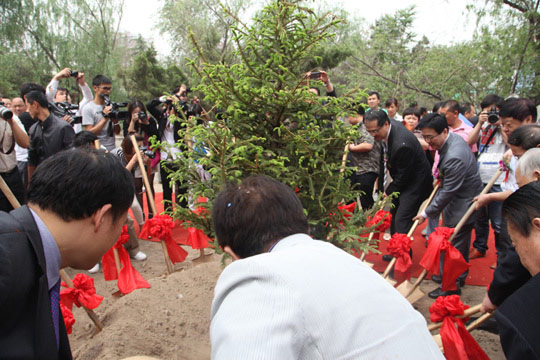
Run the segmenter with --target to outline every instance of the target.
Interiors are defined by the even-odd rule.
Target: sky
[[[466,4],[472,0],[381,0],[377,1],[353,0],[337,0],[336,3],[342,6],[352,15],[365,18],[368,24],[374,24],[377,19],[385,14],[392,14],[397,10],[412,5],[416,5],[416,16],[413,29],[419,40],[423,34],[435,44],[447,44],[472,39],[476,20],[475,16],[466,10]],[[120,26],[123,31],[136,35],[140,35],[144,38],[153,42],[160,58],[166,57],[169,53],[166,35],[162,35],[154,28],[159,18],[158,13],[162,3],[158,0],[126,0],[124,7],[124,15]]]

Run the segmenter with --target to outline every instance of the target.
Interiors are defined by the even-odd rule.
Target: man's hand
[[[104,107],[104,109],[102,111],[104,115],[104,117],[107,117],[112,111],[112,106],[111,105]]]
[[[478,121],[481,125],[488,121],[488,113],[486,111],[482,111],[479,116],[478,119]]]
[[[486,293],[482,302],[481,307],[481,312],[484,313],[488,312],[491,313],[497,309],[497,306],[493,304],[489,298],[488,294]]]
[[[491,202],[491,200],[489,194],[481,194],[474,198],[473,201],[476,201],[476,210],[478,210],[487,205]]]
[[[62,79],[63,78],[69,78],[71,73],[71,72],[70,68],[64,68],[64,69],[57,73],[53,78],[54,80],[58,80],[58,81]]]
[[[70,125],[72,121],[73,121],[71,116],[69,115],[65,115],[62,117],[62,121],[63,120],[69,123]]]
[[[416,216],[411,220],[415,221],[418,220],[418,224],[420,225],[421,224],[425,221],[425,219],[422,215],[418,215]]]
[[[83,86],[86,84],[85,79],[85,74],[83,72],[79,72],[77,77],[76,79],[76,83],[77,81],[78,85]]]

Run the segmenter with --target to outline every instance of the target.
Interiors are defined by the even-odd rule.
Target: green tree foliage
[[[359,249],[367,246],[355,240],[363,231],[368,213],[356,211],[351,219],[345,219],[337,209],[339,203],[354,200],[356,195],[350,188],[342,158],[345,144],[357,134],[356,129],[345,125],[338,117],[346,114],[351,98],[321,98],[308,91],[309,82],[302,71],[313,58],[313,52],[323,42],[333,37],[332,30],[341,22],[330,14],[319,18],[311,9],[302,7],[298,1],[287,2],[275,0],[261,11],[250,26],[240,24],[232,29],[232,38],[236,46],[235,56],[242,60],[233,65],[206,63],[202,49],[199,56],[203,63],[192,62],[193,69],[201,78],[199,89],[205,96],[205,100],[222,110],[215,121],[197,125],[194,119],[177,119],[188,123],[187,129],[182,135],[195,142],[192,146],[193,151],[183,153],[183,157],[178,160],[179,170],[171,176],[183,182],[194,199],[201,195],[210,201],[202,206],[211,211],[214,196],[229,181],[238,181],[252,174],[264,174],[276,178],[297,190],[312,228],[317,237],[331,241],[347,249]],[[201,217],[186,209],[176,209],[176,218],[189,220],[197,227],[213,235],[210,212]],[[201,165],[212,175],[211,181],[201,182],[199,175]],[[198,40],[193,38],[198,49]]]

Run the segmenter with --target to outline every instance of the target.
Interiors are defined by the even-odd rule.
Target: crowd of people
[[[0,129],[0,175],[13,195],[0,193],[0,228],[9,227],[0,237],[0,255],[14,259],[0,266],[0,309],[13,308],[0,330],[0,356],[33,358],[40,352],[46,358],[70,358],[64,326],[45,317],[59,312],[53,299],[59,280],[58,270],[66,266],[98,272],[100,255],[113,245],[123,224],[128,226],[130,241],[125,245],[134,260],[145,260],[147,255],[140,251],[134,221],[142,227],[145,221],[143,177],[148,176],[151,188],[157,172],[162,180],[165,209],[189,206],[185,187],[168,179],[168,175],[178,169],[174,162],[191,144],[179,135],[186,122],[173,120],[193,115],[207,116],[198,99],[188,100],[189,89],[182,84],[169,95],[144,102],[136,98],[128,103],[114,103],[110,98],[113,80],[103,75],[94,76],[90,89],[83,73],[67,68],[57,73],[46,87],[33,83],[22,84],[19,98],[2,98]],[[452,99],[435,104],[432,111],[413,105],[399,114],[400,102],[392,96],[380,107],[380,93],[371,90],[366,98],[368,107],[357,105],[346,119],[336,120],[357,127],[358,135],[348,146],[348,163],[353,169],[350,179],[352,189],[357,190],[363,210],[372,208],[376,197],[394,193],[390,234],[407,233],[415,220],[428,222],[425,231],[427,247],[429,236],[440,223],[454,229],[474,202],[477,209],[452,240],[467,262],[487,255],[489,227],[494,231],[497,256],[494,277],[483,303],[483,311],[496,311],[503,348],[508,358],[540,358],[539,344],[529,332],[537,324],[526,314],[540,297],[537,288],[540,258],[540,212],[538,206],[540,167],[540,128],[537,124],[537,110],[533,102],[525,98],[488,95],[481,102],[478,116],[472,104],[460,104]],[[218,281],[212,311],[211,337],[213,358],[247,358],[263,353],[275,358],[376,358],[385,356],[415,359],[442,358],[421,317],[399,294],[369,268],[341,250],[308,237],[308,223],[299,200],[290,188],[272,179],[256,175],[222,191],[214,202],[213,219],[219,245],[237,261],[227,268]],[[467,277],[466,271],[456,280],[457,290],[444,291],[439,287],[428,295],[433,298],[461,293]],[[70,92],[59,83],[73,77],[80,89],[81,101],[73,106]],[[318,71],[328,96],[338,96],[326,72]],[[19,262],[23,262],[26,272],[20,288],[12,292]],[[502,165],[505,170],[486,194],[479,195]],[[431,193],[437,180],[441,185],[427,209],[419,209]],[[164,143],[160,148],[151,148],[152,136]],[[70,243],[69,234],[82,233],[77,242]],[[123,133],[124,138],[117,148],[115,136]],[[141,153],[145,167],[139,167],[137,152]],[[155,216],[147,201],[147,218]],[[355,280],[362,279],[360,286],[350,286]],[[320,94],[320,89],[313,87],[308,90]],[[434,276],[432,280],[441,283],[443,278]],[[131,207],[134,219],[126,215]],[[18,304],[19,298],[32,299]]]

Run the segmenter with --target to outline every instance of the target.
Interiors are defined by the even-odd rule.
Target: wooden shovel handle
[[[465,310],[463,315],[459,315],[455,317],[457,318],[465,318],[480,312],[482,304],[478,304]],[[432,331],[438,329],[442,326],[443,322],[439,322],[437,323],[433,323],[428,326],[429,331]]]
[[[10,203],[14,209],[18,208],[21,206],[19,202],[12,192],[9,187],[1,176],[0,177],[0,188],[3,193]]]

